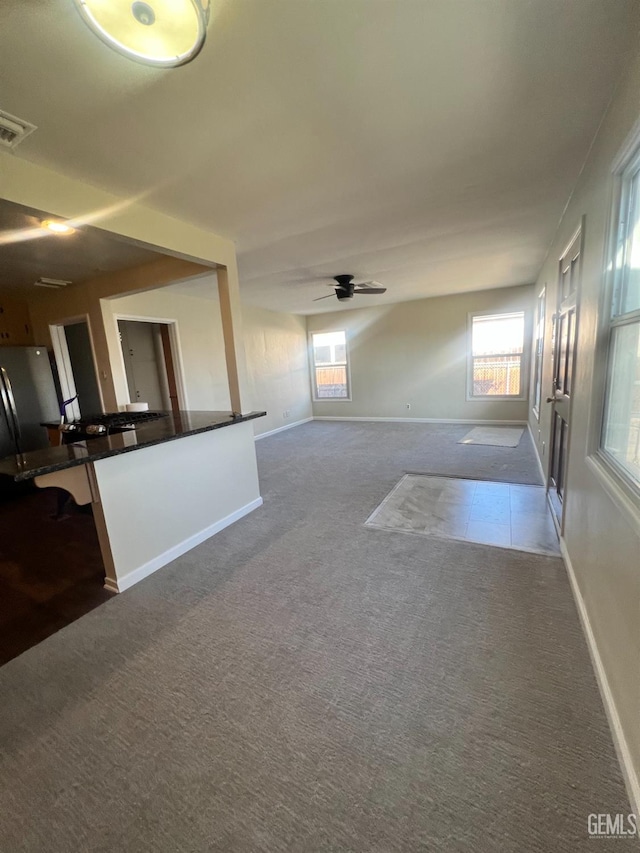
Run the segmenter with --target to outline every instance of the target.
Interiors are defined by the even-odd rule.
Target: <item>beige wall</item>
[[[609,494],[603,480],[586,459],[595,452],[602,408],[601,380],[606,358],[606,339],[602,333],[607,307],[600,308],[606,259],[605,245],[612,190],[611,164],[640,113],[640,60],[638,56],[614,98],[573,195],[559,227],[535,289],[547,285],[546,326],[543,397],[551,393],[551,361],[550,354],[551,316],[555,309],[558,259],[585,215],[584,244],[574,398],[572,402],[570,447],[565,510],[565,542],[637,775],[640,770],[640,508],[626,509]],[[550,409],[543,401],[540,424],[531,414],[531,425],[545,470],[548,464]]]
[[[215,279],[211,279],[212,299],[193,297],[170,286],[129,296],[103,301],[103,309],[111,314],[105,322],[108,333],[114,376],[122,401],[127,397],[126,382],[116,322],[116,315],[138,318],[175,321],[177,326],[182,374],[187,408],[193,410],[218,410],[227,411],[231,408],[226,367],[221,317]]]
[[[152,248],[160,248],[170,253],[173,259],[201,262],[207,267],[217,267],[229,386],[234,409],[245,412],[252,408],[248,392],[248,376],[243,346],[238,276],[235,246],[232,241],[144,206],[139,199],[122,198],[90,185],[13,156],[7,152],[0,152],[0,197],[42,211],[71,220],[77,225],[96,225],[107,231]],[[107,408],[112,409],[118,404],[110,372],[106,338],[102,323],[102,311],[96,299],[108,294],[88,288],[84,295],[90,307],[88,314],[101,382],[101,394]],[[143,289],[131,286],[120,291]]]
[[[60,291],[48,291],[30,301],[29,305],[36,341],[50,345],[50,325],[61,324],[71,319],[84,318],[88,321],[95,357],[101,396],[106,411],[115,411],[128,400],[128,392],[122,388],[123,369],[119,358],[114,358],[112,324],[107,299],[118,294],[138,292],[202,272],[202,266],[169,257],[122,272],[105,274],[85,283],[72,286]]]
[[[307,317],[309,332],[346,329],[350,358],[352,401],[322,401],[313,403],[314,416],[414,418],[453,420],[526,420],[528,408],[524,401],[466,401],[468,312],[503,312],[526,310],[527,338],[530,334],[534,292],[531,285],[426,299],[378,307],[372,306]]]
[[[254,422],[257,435],[312,417],[307,342],[306,323],[303,317],[269,311],[244,304],[243,313],[244,342],[248,362],[252,396],[256,409],[267,409],[267,417]]]
[[[179,285],[103,301],[103,308],[111,314],[105,324],[109,330],[114,377],[121,394],[126,395],[126,380],[120,355],[115,316],[124,315],[177,321],[184,382],[189,409],[229,410],[230,406],[221,319],[215,277],[198,280],[197,291],[210,284],[211,292],[209,297],[191,295]],[[304,318],[242,305],[242,320],[244,343],[249,372],[249,392],[255,409],[267,409],[267,417],[253,422],[255,435],[261,434],[312,416],[306,341],[306,324]]]
[[[49,343],[49,325],[80,316],[88,315],[101,383],[113,387],[113,400],[105,399],[105,409],[122,408],[129,398],[115,315],[177,321],[183,381],[189,409],[227,410],[231,408],[218,286],[214,274],[209,281],[202,274],[202,268],[173,258],[167,258],[132,270],[101,276],[91,282],[60,292],[45,293],[30,305],[38,340]],[[267,417],[254,422],[255,433],[260,434],[311,417],[310,389],[307,356],[306,319],[243,305],[241,323],[243,344],[249,366],[247,393],[253,408],[268,410]],[[174,284],[184,272],[195,274],[197,283],[193,285]],[[208,295],[192,295],[202,293],[208,286]]]
[[[108,589],[122,591],[214,534],[261,503],[251,421],[229,427],[184,437],[180,440],[139,449],[133,452],[93,462],[101,502],[93,505],[98,531],[109,537],[105,558]]]

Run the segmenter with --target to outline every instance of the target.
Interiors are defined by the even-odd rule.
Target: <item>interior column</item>
[[[234,412],[248,414],[252,409],[249,388],[249,378],[243,340],[241,307],[237,266],[234,260],[226,266],[218,266],[217,270],[218,288],[227,368],[231,407]]]

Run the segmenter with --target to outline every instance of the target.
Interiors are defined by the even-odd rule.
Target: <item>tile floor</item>
[[[367,526],[450,538],[556,556],[560,554],[558,539],[548,506],[544,486],[519,485],[411,474],[407,473],[366,522]]]

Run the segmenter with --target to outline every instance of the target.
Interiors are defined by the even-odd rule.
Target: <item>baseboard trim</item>
[[[313,417],[309,417],[274,429],[254,436],[255,441],[265,438],[312,421],[315,419]]]
[[[313,420],[320,421],[339,421],[372,422],[411,423],[448,424],[489,425],[498,425],[505,426],[509,425],[518,426],[526,426],[528,421],[520,420],[453,419],[423,418],[385,417],[366,417],[334,416],[314,416]]]
[[[596,678],[611,731],[614,744],[623,775],[632,810],[640,818],[640,777],[634,766],[623,728],[591,625],[587,609],[581,593],[564,538],[560,537],[560,546],[567,573],[590,655]]]
[[[179,543],[116,581],[108,578],[105,580],[104,587],[113,592],[122,592],[129,588],[177,558],[250,513],[262,505],[263,499],[259,497],[220,520]]]
[[[542,482],[546,487],[547,481],[547,476],[544,470],[540,456],[538,450],[537,444],[533,434],[530,422],[527,422],[527,426],[529,434],[531,438],[535,454],[536,459],[541,477]]]

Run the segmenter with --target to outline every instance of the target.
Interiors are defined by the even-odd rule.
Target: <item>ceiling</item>
[[[75,283],[80,283],[104,272],[113,272],[148,263],[161,257],[158,253],[128,243],[96,228],[86,226],[72,234],[61,236],[52,234],[41,226],[42,221],[48,218],[48,214],[0,199],[0,287],[3,292],[12,292],[16,295],[34,297],[48,291],[34,286],[34,282],[41,277],[63,280]]]
[[[534,281],[616,82],[637,43],[640,8],[637,0],[327,0],[215,0],[206,48],[193,63],[178,69],[160,70],[138,65],[110,50],[86,28],[70,0],[3,0],[0,36],[0,107],[39,126],[16,150],[17,155],[126,197],[134,195],[150,206],[235,240],[238,248],[243,299],[270,309],[307,313],[338,308],[331,299],[313,303],[330,277],[340,272],[382,282],[389,290],[376,304]]]

